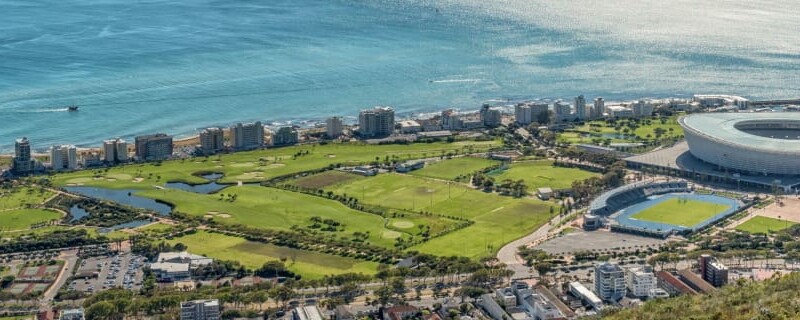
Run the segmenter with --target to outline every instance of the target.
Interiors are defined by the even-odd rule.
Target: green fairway
[[[753,234],[758,233],[764,233],[766,234],[783,230],[796,224],[794,222],[767,217],[760,216],[756,216],[743,223],[736,227],[736,230],[743,231]]]
[[[27,206],[39,205],[54,195],[52,192],[43,189],[26,187],[18,187],[8,190],[0,190],[0,210],[20,208]]]
[[[0,211],[0,228],[7,231],[14,230],[24,230],[29,229],[34,224],[42,223],[59,219],[62,217],[61,213],[53,211],[40,209],[18,209],[12,210]]]
[[[386,159],[399,161],[439,155],[443,153],[457,153],[485,151],[499,145],[499,141],[464,141],[452,143],[423,143],[404,145],[373,145],[354,143],[333,143],[325,145],[306,145],[228,154],[209,157],[201,157],[182,160],[166,161],[158,163],[126,165],[107,169],[89,170],[61,174],[57,174],[53,179],[55,185],[64,186],[85,185],[121,189],[150,189],[154,185],[163,185],[169,181],[181,181],[191,183],[203,183],[207,180],[195,174],[215,172],[224,174],[222,183],[251,182],[262,181],[279,176],[304,171],[321,168],[334,164],[352,165]]]
[[[303,227],[312,226],[311,217],[334,220],[343,224],[344,231],[335,232],[336,236],[350,235],[355,232],[370,233],[369,241],[374,244],[389,247],[393,245],[394,241],[381,236],[385,229],[383,217],[351,209],[336,201],[314,196],[259,186],[246,185],[240,187],[236,186],[223,189],[217,194],[207,195],[171,189],[141,191],[136,194],[160,200],[176,205],[174,210],[215,220],[223,223],[240,224],[252,227],[283,230],[291,230],[293,225]],[[220,200],[220,194],[236,194],[236,201]]]
[[[730,205],[724,205],[711,202],[701,201],[688,199],[682,202],[680,198],[671,198],[664,201],[631,216],[631,218],[646,221],[689,227],[696,225],[730,209]]]
[[[262,266],[265,262],[285,259],[286,266],[292,271],[301,275],[305,278],[321,278],[325,275],[330,275],[346,273],[354,273],[375,274],[378,264],[373,262],[368,262],[327,254],[276,246],[247,240],[242,238],[213,233],[199,231],[192,234],[170,240],[170,244],[182,243],[188,246],[189,252],[223,260],[237,261],[246,267],[255,269]]]
[[[425,211],[445,215],[463,217],[476,221],[474,225],[438,238],[433,239],[412,249],[437,255],[454,255],[475,258],[490,255],[504,244],[530,233],[547,221],[549,214],[549,204],[533,199],[517,199],[479,191],[457,183],[451,183],[409,175],[395,174],[382,174],[377,176],[353,182],[330,189],[337,194],[345,194],[356,198],[365,203],[391,208],[415,211]],[[394,230],[404,230],[395,226]]]
[[[167,231],[172,230],[173,226],[171,225],[158,222],[154,223],[153,223],[142,226],[135,229],[135,230],[139,232],[150,233],[162,233]]]
[[[471,157],[460,157],[436,162],[428,165],[420,170],[412,171],[411,174],[415,175],[448,180],[456,180],[457,177],[465,177],[470,175],[475,172],[491,166],[499,164],[500,162],[483,158]]]
[[[573,181],[583,180],[592,177],[600,176],[600,174],[575,168],[569,168],[553,166],[553,161],[547,160],[541,161],[534,161],[514,163],[507,170],[501,171],[498,175],[494,176],[495,181],[499,182],[507,179],[512,180],[518,180],[522,179],[528,187],[529,192],[535,193],[537,188],[548,187],[555,190],[571,188]]]

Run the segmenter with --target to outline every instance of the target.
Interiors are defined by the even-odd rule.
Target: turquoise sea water
[[[768,1],[754,6],[745,1],[705,4],[679,0],[666,1],[406,0],[246,0],[134,1],[112,0],[0,0],[0,151],[8,151],[16,137],[28,136],[40,150],[54,144],[98,145],[103,139],[163,131],[181,136],[192,133],[199,127],[251,120],[280,121],[323,118],[330,115],[356,116],[357,110],[379,104],[393,105],[403,114],[449,108],[474,109],[483,102],[541,98],[569,98],[578,94],[616,99],[689,96],[694,93],[731,93],[757,98],[800,97],[800,42],[797,6],[789,1]],[[64,105],[79,104],[80,112],[66,112]]]

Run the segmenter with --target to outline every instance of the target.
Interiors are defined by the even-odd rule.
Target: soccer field
[[[716,203],[675,197],[665,200],[631,216],[631,218],[639,220],[661,223],[687,227],[691,227],[696,225],[730,209],[732,206]]]
[[[768,217],[756,216],[736,227],[736,230],[743,231],[751,233],[769,233],[778,231],[786,229],[794,225],[795,223]]]

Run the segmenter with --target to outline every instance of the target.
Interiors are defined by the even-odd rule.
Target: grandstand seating
[[[688,183],[684,181],[673,181],[671,182],[642,182],[626,185],[607,192],[600,196],[591,203],[590,208],[590,213],[596,215],[607,216],[625,208],[646,200],[651,196],[679,192],[689,192]]]

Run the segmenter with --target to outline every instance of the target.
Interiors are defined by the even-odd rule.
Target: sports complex
[[[711,113],[695,114],[682,117],[678,121],[684,131],[685,141],[674,146],[649,153],[630,157],[625,159],[629,168],[642,171],[652,171],[659,174],[675,176],[711,184],[725,184],[751,190],[768,191],[778,188],[787,193],[796,193],[800,188],[800,112],[740,112],[738,113]]]
[[[665,238],[673,234],[685,234],[700,230],[735,213],[745,205],[738,200],[711,194],[701,194],[693,192],[685,181],[672,181],[670,182],[643,182],[631,184],[612,190],[602,195],[591,203],[589,214],[584,217],[584,228],[589,229],[594,229],[605,223],[613,231]]]

